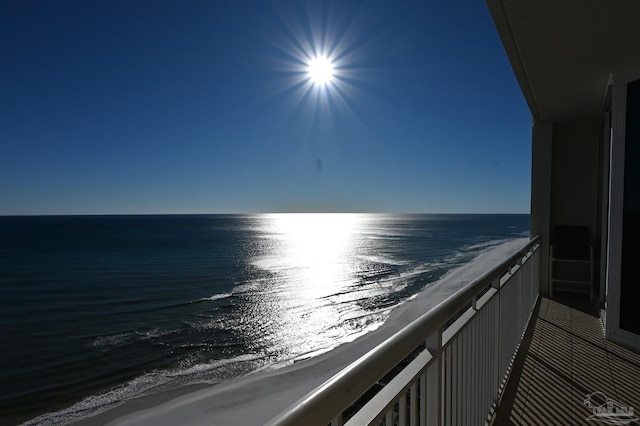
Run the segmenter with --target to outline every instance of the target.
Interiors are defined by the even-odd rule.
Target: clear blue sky
[[[328,2],[92,0],[62,1],[0,0],[0,214],[226,213],[301,211],[330,211],[444,213],[477,212],[529,212],[530,187],[530,138],[531,118],[483,0],[401,2],[387,1],[338,1]],[[324,52],[333,58],[334,79],[322,87],[308,82],[305,56]]]

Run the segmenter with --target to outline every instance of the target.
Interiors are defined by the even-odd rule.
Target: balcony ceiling
[[[640,0],[486,0],[510,61],[535,121],[556,121],[599,117],[610,76],[622,71],[640,70]]]

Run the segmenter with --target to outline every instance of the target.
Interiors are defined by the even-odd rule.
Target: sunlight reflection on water
[[[342,342],[351,340],[362,333],[377,327],[382,319],[379,312],[367,311],[357,302],[374,294],[370,289],[364,292],[356,290],[362,280],[364,270],[369,269],[366,253],[375,253],[376,246],[382,242],[363,238],[366,226],[371,217],[357,214],[275,214],[262,216],[261,226],[264,234],[261,250],[252,263],[266,272],[268,290],[254,293],[252,320],[263,326],[269,324],[268,331],[261,327],[265,338],[278,342],[277,346],[294,356],[330,348]]]

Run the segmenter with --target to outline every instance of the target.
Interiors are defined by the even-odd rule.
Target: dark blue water
[[[192,383],[215,383],[261,370],[273,369],[321,353],[380,326],[391,309],[424,289],[454,267],[466,263],[482,251],[512,238],[529,236],[529,215],[320,215],[286,214],[282,215],[0,217],[0,414],[2,424],[14,424],[36,418],[34,422],[67,423],[117,405],[120,401]]]

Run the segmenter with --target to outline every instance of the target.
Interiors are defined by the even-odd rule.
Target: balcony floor
[[[605,424],[601,419],[585,420],[594,413],[584,403],[588,394],[599,391],[626,407],[635,407],[635,417],[640,417],[640,355],[604,339],[601,324],[595,308],[589,304],[588,298],[583,299],[578,296],[566,296],[558,294],[556,301],[541,297],[517,356],[514,362],[513,370],[493,419],[492,425],[539,425],[543,424],[586,425]]]

